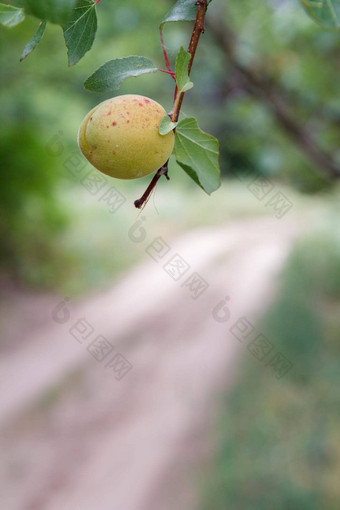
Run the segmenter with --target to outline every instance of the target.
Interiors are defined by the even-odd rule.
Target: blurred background
[[[132,54],[145,55],[163,68],[158,26],[173,2],[103,2],[98,5],[98,32],[93,48],[76,66],[69,68],[61,28],[50,24],[40,45],[23,63],[18,62],[23,48],[38,27],[34,17],[10,30],[0,26],[1,97],[0,151],[1,159],[0,214],[0,440],[1,444],[0,489],[5,510],[99,509],[234,509],[338,509],[340,502],[339,366],[340,310],[340,188],[336,178],[340,171],[339,32],[324,31],[305,14],[297,0],[265,0],[256,3],[215,0],[210,7],[206,26],[192,71],[193,88],[185,97],[182,116],[196,116],[201,128],[220,139],[222,187],[209,197],[171,160],[169,181],[161,181],[142,213],[132,205],[149,184],[149,177],[130,182],[96,179],[97,172],[81,157],[76,140],[79,123],[92,107],[109,97],[84,91],[82,82],[106,60]],[[136,93],[151,97],[171,110],[174,84],[167,74],[157,73],[126,81],[118,93]],[[169,24],[165,29],[166,46],[172,62],[181,44],[186,46],[191,32],[191,23]]]

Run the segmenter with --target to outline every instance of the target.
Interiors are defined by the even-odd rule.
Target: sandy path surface
[[[78,303],[67,302],[70,318],[63,324],[55,322],[55,314],[49,306],[50,321],[17,349],[3,353],[0,357],[1,408],[0,423],[2,459],[0,469],[1,506],[7,510],[165,510],[197,508],[195,480],[195,467],[210,453],[209,425],[216,411],[219,392],[233,381],[239,355],[248,351],[228,330],[242,316],[254,323],[270,301],[276,274],[286,258],[297,231],[292,222],[269,219],[233,223],[228,227],[192,231],[172,244],[173,249],[191,264],[190,274],[197,271],[210,285],[198,299],[192,299],[188,288],[171,279],[162,266],[151,259],[122,279],[111,290]],[[103,335],[134,367],[119,381],[116,373],[92,357],[87,349],[89,341],[76,342],[69,329],[80,318],[85,318],[93,329],[92,335]],[[227,295],[230,315],[224,323],[214,320],[212,310]]]

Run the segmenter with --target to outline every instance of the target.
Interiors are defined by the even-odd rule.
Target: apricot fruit
[[[153,100],[143,96],[130,94],[113,97],[99,104],[86,115],[80,126],[78,134],[78,144],[83,154],[92,165],[104,174],[121,179],[133,179],[143,177],[161,168],[171,155],[174,144],[174,135],[173,130],[164,136],[160,135],[158,131],[161,120],[166,114],[164,108]]]

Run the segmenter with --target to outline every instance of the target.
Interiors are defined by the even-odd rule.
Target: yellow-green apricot
[[[133,179],[145,176],[159,169],[168,159],[172,152],[174,144],[174,135],[173,130],[164,136],[160,135],[158,131],[161,120],[167,114],[161,105],[149,98],[138,95],[121,95],[107,100],[99,104],[90,111],[81,123],[78,134],[78,143],[82,152],[91,164],[103,173],[116,178],[125,179]]]

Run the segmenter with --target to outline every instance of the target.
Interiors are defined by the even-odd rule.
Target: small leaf
[[[193,83],[190,81],[188,73],[188,65],[191,58],[191,55],[181,46],[176,58],[175,69],[176,82],[179,92],[185,92],[193,87]]]
[[[25,46],[21,56],[20,61],[23,61],[36,47],[39,43],[43,36],[45,31],[47,22],[45,21],[41,21],[39,26],[36,32],[31,39]]]
[[[143,74],[157,71],[158,70],[151,61],[147,58],[139,56],[130,56],[112,60],[107,62],[98,69],[85,81],[84,86],[87,90],[98,92],[105,92],[117,90],[125,79],[132,77],[136,77]]]
[[[75,0],[23,0],[22,3],[24,7],[27,14],[33,15],[41,20],[45,20],[58,24],[62,25],[68,22],[71,16],[72,10],[75,5]]]
[[[77,0],[70,22],[65,26],[63,28],[65,41],[68,51],[68,60],[69,66],[75,65],[92,47],[95,37],[97,29],[97,17],[95,7],[93,0]]]
[[[218,159],[219,155],[219,144],[216,138],[200,130],[196,118],[187,118],[179,122],[175,134],[175,146],[174,151],[177,163],[184,169],[187,174],[209,194],[217,189],[221,184],[219,163]]]
[[[197,9],[196,0],[178,0],[176,3],[167,14],[160,24],[160,30],[162,31],[165,23],[171,22],[186,21],[192,21],[196,19]],[[209,4],[212,0],[209,0],[208,3]]]
[[[159,129],[159,133],[164,136],[174,129],[178,124],[178,122],[172,122],[169,116],[167,115],[165,116],[164,116],[160,124]]]
[[[0,24],[1,24],[9,28],[11,28],[15,26],[24,20],[25,16],[23,10],[19,8],[13,6],[0,3]]]
[[[319,25],[326,29],[340,29],[340,4],[339,0],[300,0],[300,2],[309,16],[313,18]]]
[[[160,25],[160,29],[162,30],[165,23],[171,22],[182,21],[192,21],[196,19],[197,7],[195,4],[197,0],[178,0],[162,21]]]

